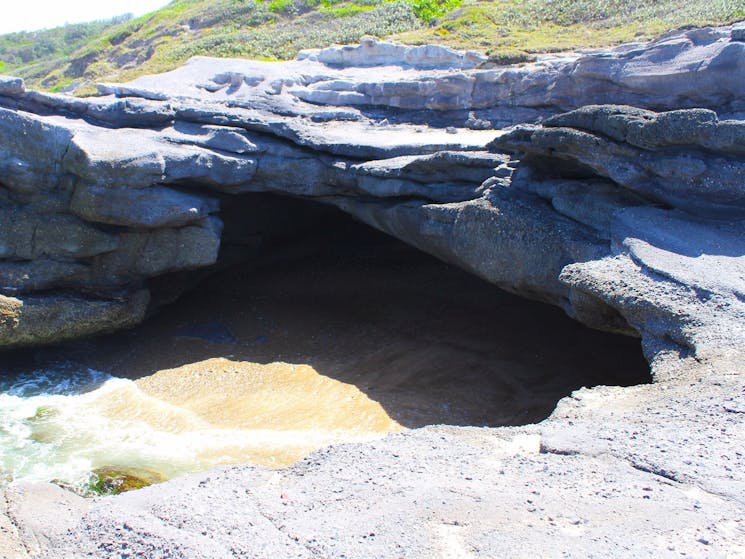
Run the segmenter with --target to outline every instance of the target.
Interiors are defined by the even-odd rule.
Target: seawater
[[[95,469],[112,467],[124,470],[148,469],[164,479],[222,464],[249,462],[270,467],[284,467],[316,449],[335,442],[369,440],[399,429],[377,403],[368,399],[354,387],[318,374],[311,366],[280,363],[260,364],[214,359],[132,381],[70,363],[0,378],[0,484],[15,480],[52,481],[84,491]]]
[[[95,452],[81,446],[82,440],[91,438],[90,434],[93,430],[93,421],[82,421],[78,415],[97,392],[109,390],[122,380],[96,370],[78,367],[70,363],[61,363],[53,367],[16,374],[0,376],[0,483],[20,479],[39,481],[57,480],[76,485],[81,485],[88,480],[95,460]],[[81,424],[86,427],[82,433],[78,428]]]

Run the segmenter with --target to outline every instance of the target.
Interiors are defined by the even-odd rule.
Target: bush
[[[300,50],[310,48],[322,48],[334,43],[340,44],[355,43],[364,35],[384,36],[419,27],[420,23],[408,2],[401,1],[383,5],[344,17],[336,17],[331,13],[320,11],[297,18],[277,22],[275,25],[244,29],[237,32],[216,33],[202,39],[185,44],[173,49],[169,55],[170,60],[179,61],[195,55],[204,55],[220,57],[246,57],[264,59],[285,59],[294,58]]]
[[[463,0],[411,0],[413,10],[417,17],[424,22],[428,23],[460,6]]]

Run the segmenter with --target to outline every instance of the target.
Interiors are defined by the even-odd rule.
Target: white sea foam
[[[90,472],[98,467],[115,466],[155,470],[166,477],[197,471],[219,464],[252,461],[273,465],[274,456],[285,452],[296,453],[300,449],[308,451],[340,440],[361,441],[376,437],[369,433],[327,429],[302,430],[221,428],[212,425],[193,412],[145,394],[133,381],[112,377],[94,370],[72,371],[67,367],[60,371],[37,371],[6,382],[0,397],[0,474],[0,478],[36,481],[58,481],[83,488],[90,479]]]

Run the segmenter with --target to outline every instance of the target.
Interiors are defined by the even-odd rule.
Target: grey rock
[[[694,354],[698,360],[726,363],[741,363],[745,341],[743,287],[743,267],[745,263],[742,247],[742,226],[694,222],[678,213],[640,207],[625,209],[617,214],[613,223],[614,255],[600,260],[572,264],[563,270],[560,277],[563,282],[604,300],[620,311],[649,345],[647,352],[650,358],[663,349]]]
[[[742,444],[743,436],[738,413],[734,411],[743,400],[743,394],[735,379],[712,374],[710,370],[700,377],[686,376],[685,380],[663,381],[656,384],[625,389],[614,387],[600,387],[590,390],[584,389],[561,401],[542,431],[542,444],[546,452],[617,456],[642,471],[650,472],[662,479],[694,488],[693,495],[696,501],[710,495],[740,506],[744,504],[745,486],[739,472],[743,455],[731,451]],[[646,413],[651,409],[661,413]],[[601,402],[603,408],[594,407]]]
[[[71,215],[48,215],[38,214],[27,208],[19,208],[9,210],[0,210],[0,253],[4,258],[26,260],[44,257],[75,259],[86,258],[115,250],[118,242],[116,236],[102,231]]]
[[[621,103],[657,110],[698,107],[736,112],[744,109],[739,92],[745,69],[742,55],[745,45],[737,39],[740,28],[706,28],[669,36],[646,44],[626,45],[607,51],[539,57],[537,62],[520,66],[470,71],[469,77],[475,81],[467,88],[459,88],[459,96],[450,97],[439,89],[442,78],[431,75],[381,73],[375,82],[360,81],[345,76],[345,80],[313,80],[312,84],[299,82],[291,91],[303,100],[334,105],[376,105],[409,109],[422,108],[460,108],[483,109],[491,107],[552,107],[567,110],[595,103]],[[345,57],[363,57],[364,47],[333,47],[324,51],[314,51],[301,57],[308,60],[320,60],[321,53],[327,52],[329,61],[343,66]],[[391,60],[394,54],[380,59]]]
[[[596,448],[583,428],[592,429],[610,416],[604,407],[590,404],[607,402],[617,411],[630,400],[620,389],[613,399],[585,391],[576,394],[586,408],[559,407],[557,421],[569,425],[570,444],[560,444],[548,426],[545,442],[541,428],[524,429],[424,428],[363,445],[343,445],[320,451],[288,469],[273,473],[248,466],[221,468],[95,503],[73,532],[55,537],[47,557],[115,557],[122,543],[133,553],[153,557],[232,557],[234,553],[289,557],[351,557],[516,556],[609,555],[633,557],[721,556],[738,547],[739,529],[726,528],[742,511],[741,504],[725,495],[713,494],[650,472],[670,466],[661,452],[662,464],[645,469],[644,452],[654,447],[653,430],[640,425],[639,441],[623,448],[635,450],[629,458],[601,452],[611,441],[598,441]],[[599,430],[614,441],[631,435],[613,421]],[[685,420],[686,434],[708,420],[698,409],[694,419]],[[731,450],[741,440],[737,437],[718,447]],[[659,403],[653,395],[639,401]],[[674,396],[690,401],[678,390]],[[125,522],[130,530],[117,529]]]
[[[562,161],[565,175],[573,170],[580,174],[586,169],[642,196],[700,216],[725,218],[745,216],[745,192],[742,187],[745,170],[745,163],[738,140],[732,141],[725,131],[725,139],[708,140],[716,136],[719,123],[714,112],[698,110],[682,110],[656,114],[632,108],[592,106],[548,119],[543,127],[520,126],[490,143],[491,149],[521,151],[531,156]],[[725,123],[725,130],[741,132],[740,124]],[[667,148],[684,146],[674,151]]]
[[[480,184],[492,176],[498,166],[507,162],[509,158],[505,155],[486,152],[440,151],[434,154],[418,156],[404,156],[371,161],[351,166],[351,170],[364,176],[370,176],[382,178],[404,178],[425,183],[435,181],[460,181]]]
[[[72,134],[70,130],[62,126],[37,118],[32,115],[0,108],[0,185],[19,193],[27,193],[39,190],[49,191],[55,188],[61,180],[61,167],[60,163],[70,144]]]
[[[12,553],[0,546],[0,552],[5,552],[2,556],[11,559],[24,558],[37,555],[49,545],[49,539],[57,536],[74,527],[78,518],[88,510],[90,504],[83,498],[52,484],[41,483],[37,484],[25,482],[16,484],[0,492],[0,500],[5,510],[0,510],[0,518],[4,517],[8,518],[15,534],[16,546]]]
[[[81,124],[78,128],[63,160],[64,170],[91,183],[104,183],[110,186],[140,188],[163,182],[176,182],[190,180],[196,183],[227,185],[238,185],[249,181],[255,171],[256,159],[237,154],[227,154],[191,144],[182,147],[163,138],[156,131],[124,128],[115,130],[108,130]]]
[[[414,201],[386,205],[346,198],[333,199],[334,204],[363,221],[424,251],[467,270],[504,289],[530,298],[564,306],[569,292],[559,280],[559,274],[568,262],[595,260],[607,252],[607,244],[584,225],[559,216],[544,204],[536,204],[498,189],[488,197],[459,203],[442,204]]]
[[[488,59],[484,54],[474,51],[459,51],[440,45],[409,46],[381,41],[371,36],[363,36],[358,46],[334,46],[323,49],[311,49],[301,51],[298,55],[298,60],[309,60],[318,61],[328,65],[346,67],[352,66],[361,67],[396,65],[410,66],[417,69],[450,68],[456,68],[463,69],[474,68]]]
[[[99,287],[107,287],[125,285],[137,279],[155,276],[170,272],[194,269],[211,265],[217,261],[222,223],[217,217],[210,217],[199,223],[177,228],[163,228],[150,231],[129,231],[121,234],[119,238],[119,250],[98,257],[93,260],[91,272],[94,284]]]
[[[252,153],[258,151],[257,146],[248,139],[245,131],[239,128],[232,128],[221,126],[202,125],[176,121],[173,132],[166,132],[164,136],[166,140],[179,144],[189,144],[222,151],[239,154]]]
[[[490,129],[494,128],[492,124],[489,120],[478,118],[473,111],[471,111],[465,123],[465,126],[470,129],[479,130],[483,130]]]
[[[112,96],[85,100],[67,95],[28,90],[5,102],[7,107],[21,110],[32,113],[64,113],[115,126],[141,125],[156,126],[170,122],[174,116],[174,111],[168,103],[159,102],[138,98],[119,99]]]
[[[78,262],[62,262],[45,258],[37,258],[30,261],[3,261],[0,265],[0,293],[7,295],[13,295],[56,288],[80,287],[87,283],[89,276],[89,266]]]
[[[686,146],[705,149],[732,155],[745,155],[745,128],[742,121],[720,121],[714,111],[703,109],[676,110],[659,113],[626,106],[596,106],[592,105],[546,119],[543,124],[550,127],[568,127],[606,136],[618,142],[626,142],[633,146],[650,151],[655,151],[670,146]]]
[[[213,198],[184,192],[161,186],[155,186],[138,189],[95,185],[81,183],[76,188],[70,203],[70,210],[79,217],[88,221],[117,225],[134,228],[143,227],[147,228],[178,227],[202,220],[219,209],[219,202]]]
[[[9,101],[15,111],[24,103],[24,112],[5,111],[6,151],[19,130],[33,130],[35,145],[24,141],[7,152],[8,208],[22,207],[25,216],[71,214],[95,224],[89,234],[106,240],[88,247],[33,246],[34,218],[6,220],[3,253],[6,259],[56,258],[85,267],[44,274],[38,285],[76,286],[106,291],[162,274],[209,265],[215,261],[220,240],[218,221],[204,219],[217,209],[212,198],[194,189],[210,189],[225,193],[268,192],[311,197],[334,204],[366,222],[514,292],[561,306],[571,315],[597,328],[642,334],[648,347],[664,346],[665,328],[646,328],[644,317],[578,280],[577,269],[620,258],[637,258],[633,242],[623,244],[618,222],[633,209],[672,206],[700,216],[729,219],[742,213],[742,121],[719,119],[711,109],[678,110],[689,102],[680,94],[667,112],[616,106],[592,106],[547,118],[542,126],[521,126],[506,134],[452,126],[477,119],[474,112],[452,112],[470,106],[559,107],[570,77],[584,88],[603,75],[616,80],[605,88],[633,98],[657,78],[642,78],[652,71],[652,60],[663,59],[672,76],[686,59],[707,61],[686,68],[708,84],[710,100],[729,110],[731,83],[712,74],[732,42],[728,28],[691,31],[654,42],[581,55],[545,56],[532,65],[497,69],[417,69],[411,64],[378,67],[372,82],[369,69],[356,67],[354,60],[367,54],[433,57],[446,51],[393,46],[366,39],[361,47],[330,49],[318,57],[278,64],[196,58],[180,70],[122,85],[107,84],[103,91],[110,96],[83,100],[25,91]],[[312,91],[338,95],[353,93],[380,107],[427,108],[436,126],[412,123],[417,113],[366,115],[350,108],[326,109],[302,101]],[[685,351],[697,352],[696,336],[677,336]],[[706,282],[700,271],[681,280],[697,287]],[[320,59],[347,56],[349,62],[333,68]],[[669,258],[654,269],[656,274],[673,273]],[[15,290],[27,291],[35,282],[18,280]],[[592,86],[574,99],[601,95]],[[502,152],[527,153],[522,162]],[[189,186],[190,194],[163,185]],[[738,298],[738,287],[721,296]],[[42,158],[37,143],[53,157]],[[631,238],[645,238],[642,227]],[[124,229],[105,233],[106,225]]]
[[[25,88],[24,79],[10,76],[2,76],[0,79],[0,95],[13,96],[19,95],[25,92]]]
[[[86,125],[82,130],[77,131],[63,159],[64,170],[92,183],[99,182],[112,186],[146,187],[163,181],[165,172],[165,158],[154,144],[155,135],[151,132],[128,129],[112,131],[99,129]]]
[[[514,186],[535,194],[550,201],[555,210],[565,216],[594,228],[600,236],[606,239],[611,239],[611,225],[616,212],[628,207],[647,205],[647,201],[631,192],[609,182],[600,180],[591,181],[569,180],[550,180],[526,179],[512,181]]]
[[[115,95],[118,97],[138,97],[158,101],[164,101],[168,99],[168,96],[162,93],[136,88],[130,88],[119,85],[114,86],[109,84],[101,83],[96,85],[98,93],[102,95]]]

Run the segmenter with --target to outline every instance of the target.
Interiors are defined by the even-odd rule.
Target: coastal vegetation
[[[355,42],[363,35],[369,34],[414,44],[437,43],[459,48],[471,48],[489,52],[494,60],[508,63],[529,60],[537,53],[587,47],[597,47],[650,38],[681,27],[724,24],[745,18],[745,0],[691,0],[684,3],[674,0],[245,0],[175,0],[163,8],[138,18],[125,15],[106,21],[70,25],[43,31],[14,33],[0,36],[0,71],[24,77],[30,86],[55,91],[91,91],[94,81],[129,80],[139,75],[170,70],[196,55],[274,60],[293,58],[300,49]]]

